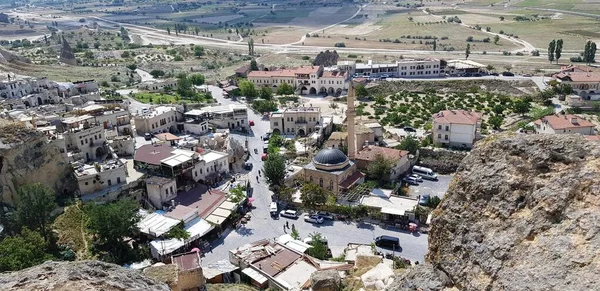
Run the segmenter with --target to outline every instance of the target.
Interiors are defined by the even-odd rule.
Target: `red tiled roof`
[[[171,156],[174,149],[169,146],[165,144],[155,145],[150,144],[148,145],[144,145],[137,149],[134,156],[134,161],[143,162],[149,164],[156,165],[160,165],[161,163],[160,161]]]
[[[199,256],[197,252],[191,252],[187,253],[175,256],[172,257],[173,261],[173,263],[177,265],[178,269],[179,272],[198,269],[200,268],[200,260]]]
[[[324,71],[322,77],[325,78],[345,78],[346,72],[344,71]]]
[[[298,74],[310,74],[317,73],[319,69],[319,66],[306,66],[290,69],[277,70],[269,71],[252,71],[248,73],[248,77],[294,77]]]
[[[575,82],[600,82],[600,72],[585,72],[578,71],[574,72],[562,72],[554,75],[553,77],[561,80],[565,80]]]
[[[555,130],[560,129],[576,128],[587,127],[594,127],[594,124],[576,115],[566,114],[568,115],[549,115],[537,120],[534,122],[536,125],[540,125],[544,122],[547,122],[551,128]]]
[[[563,72],[590,72],[599,71],[595,68],[587,66],[575,65],[570,65],[566,66],[562,66],[560,71]]]
[[[595,141],[599,141],[600,143],[600,136],[598,135],[587,135],[584,137],[588,140]]]
[[[445,110],[437,113],[433,115],[434,122],[438,123],[451,124],[466,124],[475,125],[482,116],[482,114],[480,113],[463,110]]]
[[[253,263],[254,266],[270,276],[274,277],[285,269],[297,260],[301,258],[301,255],[289,250],[284,248],[279,252],[274,255],[267,258],[263,260]]]
[[[382,147],[376,146],[369,146],[357,152],[356,159],[359,160],[374,161],[379,153],[388,160],[397,160],[403,157],[408,155],[410,153],[407,151],[399,150],[391,148]]]
[[[353,175],[348,176],[345,180],[340,183],[339,186],[346,189],[350,187],[355,184],[358,180],[364,177],[365,175],[359,171],[357,171],[352,174]]]

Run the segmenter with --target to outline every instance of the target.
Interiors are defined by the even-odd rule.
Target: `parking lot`
[[[420,195],[424,195],[437,196],[443,198],[445,193],[449,187],[450,183],[454,176],[452,175],[438,175],[438,181],[423,180],[418,186],[409,186],[409,197],[416,197]]]

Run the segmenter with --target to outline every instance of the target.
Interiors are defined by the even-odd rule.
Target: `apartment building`
[[[61,121],[62,128],[66,146],[68,151],[74,160],[84,159],[86,161],[96,160],[101,158],[108,153],[106,142],[105,130],[102,124],[96,121],[94,117],[90,115],[84,115],[82,116],[66,118]]]
[[[348,89],[349,84],[348,79],[349,79],[349,75],[348,71],[336,69],[330,70],[325,70],[322,75],[318,80],[319,88],[319,94],[326,94],[334,96],[341,96],[342,92]]]
[[[160,106],[155,108],[150,109],[148,113],[136,116],[134,122],[136,128],[136,132],[141,135],[148,133],[173,132],[177,132],[177,121],[182,119],[182,114],[177,111],[176,107],[164,106]]]
[[[355,77],[370,77],[374,78],[387,77],[414,78],[437,77],[444,73],[441,67],[441,62],[439,59],[427,58],[429,59],[418,60],[414,59],[397,61],[394,63],[389,63],[377,64],[370,60],[366,63],[358,63],[354,65],[353,73]]]
[[[231,104],[227,105],[206,107],[199,110],[193,110],[186,113],[185,114],[187,118],[184,127],[193,130],[197,130],[204,131],[205,121],[218,128],[228,129],[247,130],[249,129],[248,108],[246,105],[236,104]],[[189,119],[191,122],[187,123]]]
[[[73,163],[75,176],[78,184],[79,194],[82,196],[94,193],[113,187],[120,187],[126,185],[127,172],[125,164],[123,163],[114,154],[114,158],[105,161],[92,164],[83,164]]]
[[[553,134],[574,134],[576,133],[584,135],[595,135],[594,129],[595,125],[579,116],[570,114],[564,115],[560,115],[556,114],[554,115],[549,115],[535,121],[534,126],[536,133]]]
[[[342,90],[347,89],[348,85],[347,83],[349,76],[347,72],[332,68],[326,70],[321,66],[304,66],[299,68],[265,71],[253,71],[248,73],[248,80],[257,86],[265,87],[269,87],[275,90],[284,83],[290,84],[300,94],[304,95],[309,94],[314,95],[320,93],[341,94]]]
[[[162,79],[158,80],[155,80],[145,81],[138,85],[138,88],[144,90],[152,92],[156,92],[165,90],[166,89],[171,89],[173,90],[177,88],[177,79]]]
[[[553,75],[554,79],[561,83],[570,85],[575,93],[581,97],[585,100],[590,100],[595,101],[600,100],[600,72],[585,72],[581,70],[575,70],[571,72],[567,71],[563,72]]]
[[[433,115],[433,123],[432,127],[433,133],[433,142],[454,147],[472,148],[474,143],[477,138],[481,123],[482,114],[480,113],[463,110],[444,110]]]
[[[271,114],[270,119],[271,132],[286,135],[293,135],[304,136],[309,135],[316,131],[318,126],[323,124],[321,116],[320,108],[316,107],[299,107],[295,108],[288,108]]]

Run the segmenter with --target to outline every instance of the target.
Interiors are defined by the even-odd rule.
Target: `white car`
[[[293,210],[283,210],[280,212],[280,216],[284,216],[283,217],[295,219],[298,218],[298,214],[297,211]]]
[[[304,221],[307,222],[311,223],[322,224],[324,220],[323,218],[317,215],[304,215]]]
[[[423,182],[422,178],[421,176],[416,174],[413,174],[408,177],[411,178],[415,180],[420,183]]]

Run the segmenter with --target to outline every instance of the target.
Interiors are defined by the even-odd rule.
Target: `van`
[[[271,202],[269,207],[270,215],[273,217],[278,217],[278,206],[276,202]]]
[[[381,247],[395,249],[400,249],[399,238],[385,235],[383,235],[376,238],[375,239],[375,245]]]
[[[147,115],[149,112],[149,108],[147,107],[143,107],[141,110],[141,114],[143,115]]]
[[[433,170],[429,169],[429,168],[417,166],[413,166],[412,171],[413,174],[417,174],[421,176],[424,180],[425,179],[436,181],[438,180],[437,174],[434,173]]]

